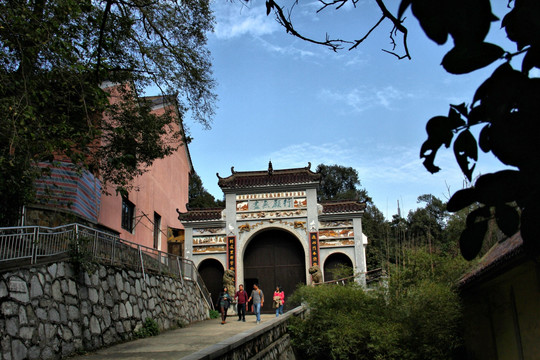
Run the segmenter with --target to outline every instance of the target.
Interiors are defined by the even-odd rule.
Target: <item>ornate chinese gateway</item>
[[[185,228],[185,256],[194,261],[211,292],[217,295],[222,284],[223,273],[229,269],[234,271],[236,287],[243,283],[248,293],[255,282],[270,296],[278,284],[282,287],[287,295],[291,294],[298,283],[313,283],[309,269],[317,265],[322,271],[323,281],[334,280],[335,274],[332,270],[342,265],[352,267],[359,283],[365,283],[366,262],[365,257],[366,236],[362,232],[362,216],[366,204],[354,201],[317,202],[317,193],[321,175],[311,171],[309,167],[292,169],[273,170],[271,162],[267,171],[237,172],[231,169],[232,174],[224,179],[218,175],[219,184],[225,195],[225,209],[193,209],[178,216]],[[270,309],[271,301],[266,301],[264,307]]]

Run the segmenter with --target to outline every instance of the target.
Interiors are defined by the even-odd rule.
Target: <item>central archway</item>
[[[274,290],[277,285],[281,286],[286,295],[286,307],[287,305],[287,298],[295,289],[298,283],[306,283],[305,269],[305,255],[304,250],[299,240],[293,235],[287,231],[275,229],[269,229],[259,233],[254,236],[248,245],[244,253],[244,276],[246,289],[250,295],[254,283],[258,283],[263,291],[265,296],[265,302],[262,311],[267,312],[272,312],[272,298]]]

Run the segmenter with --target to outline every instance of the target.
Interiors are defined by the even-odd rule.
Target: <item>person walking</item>
[[[254,312],[256,316],[256,323],[258,324],[260,323],[260,319],[261,307],[263,306],[264,302],[264,295],[261,289],[259,289],[258,285],[254,283],[253,287],[253,291],[252,289],[251,295],[248,300],[248,302],[252,300],[253,298],[253,302]]]
[[[229,307],[232,299],[228,292],[227,287],[224,287],[222,292],[219,294],[218,299],[218,304],[217,304],[221,312],[221,319],[222,319],[221,323],[222,325],[226,323],[227,313]]]
[[[242,284],[239,285],[239,289],[235,294],[235,301],[237,298],[237,301],[238,321],[241,321],[245,322],[246,307],[247,305],[248,299],[248,295],[246,291],[244,289]]]
[[[276,317],[280,316],[278,315],[283,315],[284,297],[284,291],[280,289],[282,288],[278,285],[273,295],[274,307],[276,310]]]

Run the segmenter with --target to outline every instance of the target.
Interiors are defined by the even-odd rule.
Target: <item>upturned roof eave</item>
[[[280,191],[296,191],[304,189],[311,189],[318,188],[320,182],[316,181],[311,182],[303,182],[283,184],[273,184],[261,185],[245,186],[241,186],[229,187],[221,188],[225,194],[236,193],[260,192],[265,191],[273,190]]]

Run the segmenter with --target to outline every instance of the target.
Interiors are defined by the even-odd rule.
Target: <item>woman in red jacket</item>
[[[284,297],[284,293],[281,289],[279,285],[278,285],[273,295],[273,306],[275,307],[276,311],[276,317],[283,314]]]

